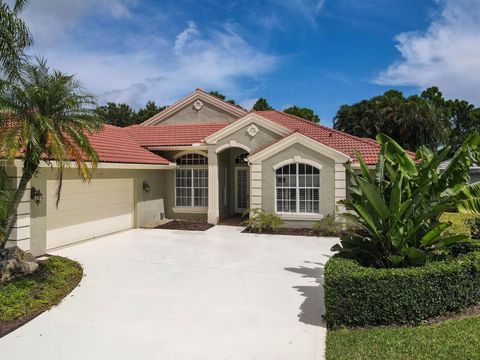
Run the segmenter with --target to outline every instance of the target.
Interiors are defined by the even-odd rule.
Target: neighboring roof
[[[178,124],[156,125],[148,126],[134,125],[124,128],[133,139],[140,145],[144,147],[163,146],[175,146],[190,145],[202,142],[204,138],[229,125],[229,123],[209,123],[205,124]]]
[[[247,110],[246,110],[239,106],[234,105],[208,93],[201,89],[197,89],[191,93],[186,96],[152,117],[148,119],[141,124],[143,126],[158,125],[172,115],[187,105],[192,104],[195,100],[200,99],[209,103],[236,117],[241,117],[247,114]]]
[[[254,112],[261,116],[278,124],[307,136],[323,144],[347,155],[356,161],[355,152],[355,148],[361,153],[367,165],[372,165],[376,164],[378,155],[381,146],[370,139],[361,138],[321,125],[317,124],[299,117],[275,110],[269,110],[267,111],[258,111]]]
[[[101,162],[118,163],[147,164],[162,165],[168,165],[169,161],[143,148],[136,143],[123,128],[110,125],[105,125],[102,131],[95,133],[88,134],[89,141],[97,153]]]
[[[440,163],[439,168],[441,170],[445,170],[449,164],[451,160],[452,159],[447,159],[449,160],[445,160]],[[477,164],[473,164],[475,165],[470,166],[470,172],[476,172],[474,173],[480,172],[480,166]]]

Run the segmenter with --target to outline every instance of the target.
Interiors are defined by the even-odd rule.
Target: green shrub
[[[343,228],[343,224],[335,221],[335,216],[329,214],[324,218],[314,224],[312,231],[313,234],[317,236],[330,237],[328,236],[336,237],[340,236],[342,232]]]
[[[468,223],[469,221],[478,217],[478,215],[469,214],[463,213],[443,213],[441,217],[440,216],[440,221],[446,223],[450,222],[451,226],[444,231],[444,234],[449,236],[454,235],[465,235],[470,237],[471,235],[470,227]]]
[[[467,225],[469,226],[470,230],[470,235],[472,239],[479,240],[480,238],[480,218],[476,217],[478,218],[471,219],[467,221]]]
[[[245,212],[245,214],[248,214],[248,218],[241,223],[244,225],[251,231],[261,233],[264,231],[271,231],[275,232],[283,224],[283,220],[276,214],[267,212],[262,209],[250,209]]]
[[[428,318],[446,314],[473,305],[480,304],[480,252],[472,252],[447,261],[432,262],[420,267],[380,269],[362,266],[355,260],[335,256],[326,263],[325,270],[325,292],[326,320],[329,327],[399,324],[414,324]]]

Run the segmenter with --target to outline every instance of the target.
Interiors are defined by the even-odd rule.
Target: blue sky
[[[77,74],[89,91],[98,95],[100,102],[113,101],[128,103],[137,108],[152,99],[159,104],[169,104],[198,87],[208,90],[218,90],[248,108],[259,97],[264,96],[275,108],[282,109],[290,105],[310,107],[320,115],[322,124],[330,125],[339,106],[377,95],[390,88],[397,88],[409,94],[432,85],[438,85],[448,97],[461,97],[480,105],[480,0],[339,0],[201,1],[102,0],[44,0],[32,2],[23,14],[35,37],[35,45],[29,53],[44,55],[51,65],[64,71]]]

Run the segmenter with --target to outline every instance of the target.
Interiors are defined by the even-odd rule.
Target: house
[[[74,166],[64,172],[61,199],[57,208],[55,195],[58,184],[55,170],[44,163],[31,185],[18,209],[17,221],[8,245],[17,245],[38,255],[56,247],[134,227],[140,227],[161,217],[200,220],[216,224],[222,219],[250,208],[259,208],[279,214],[289,226],[307,226],[329,214],[335,214],[343,211],[336,203],[345,198],[347,185],[345,163],[352,162],[355,167],[354,152],[357,148],[368,165],[374,166],[380,147],[373,141],[352,136],[279,111],[247,111],[242,108],[223,101],[198,89],[140,125],[121,128],[106,125],[102,132],[90,135],[90,140],[99,155],[100,163],[90,183],[81,182]],[[21,177],[21,160],[9,170],[12,178]]]

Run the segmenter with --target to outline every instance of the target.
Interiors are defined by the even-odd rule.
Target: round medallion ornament
[[[252,137],[254,137],[259,131],[258,127],[253,124],[251,124],[247,129],[247,133]]]
[[[203,102],[199,100],[196,100],[193,105],[193,108],[198,111],[203,107]]]

